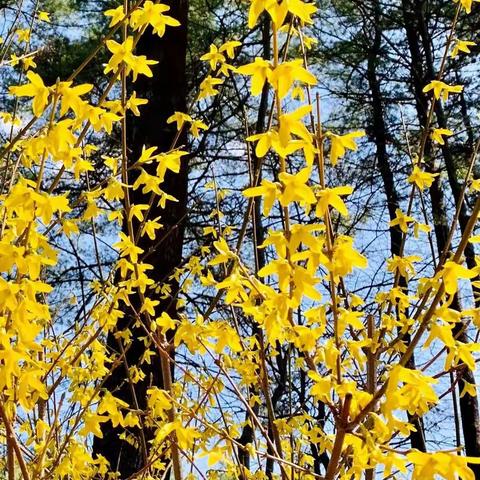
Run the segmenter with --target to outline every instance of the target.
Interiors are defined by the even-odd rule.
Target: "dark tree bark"
[[[255,243],[255,256],[256,270],[258,271],[266,265],[265,250],[258,247],[264,243],[265,239],[265,231],[262,220],[261,207],[261,202],[258,198],[253,200],[253,236]],[[264,132],[266,120],[268,112],[269,84],[265,83],[261,94],[256,123],[255,128],[255,134]],[[270,19],[268,15],[264,14],[262,18],[262,38],[263,58],[270,59]],[[243,427],[242,432],[238,440],[239,444],[243,446],[253,443],[254,437],[254,432],[253,421],[248,411],[245,411],[245,420],[249,422]],[[255,149],[251,149],[250,155],[251,161],[252,180],[259,184],[262,177],[261,173],[262,161],[255,155]],[[249,470],[250,468],[250,453],[244,448],[238,448],[238,454],[239,464]],[[257,322],[252,322],[252,333],[260,342],[261,330]],[[259,390],[255,387],[249,388],[249,395],[259,395]],[[257,402],[251,409],[256,416],[261,408]],[[270,440],[274,441],[269,429]],[[247,478],[242,474],[242,479]]]
[[[376,146],[376,155],[377,163],[382,179],[387,202],[387,207],[390,220],[396,219],[396,210],[400,208],[399,195],[395,186],[394,175],[389,161],[387,147],[387,131],[381,86],[377,70],[381,55],[382,33],[382,25],[381,8],[378,0],[372,0],[372,15],[369,29],[372,33],[372,38],[368,49],[367,70],[367,77],[370,93],[370,98],[372,130],[372,139]],[[426,452],[425,438],[422,420],[409,414],[409,420],[415,427],[416,431],[410,434],[411,447]],[[402,232],[398,226],[394,226],[389,229],[390,234],[391,254],[401,256]],[[398,286],[405,291],[409,290],[405,277],[400,277]],[[408,363],[409,368],[415,369],[415,358],[413,354]],[[410,337],[408,334],[405,338],[405,343],[410,344]]]
[[[421,90],[427,83],[435,78],[431,41],[424,13],[425,4],[424,0],[402,0],[402,5],[405,27],[411,58],[411,70],[417,110],[420,125],[426,125],[428,100]],[[460,400],[460,411],[466,455],[478,457],[480,454],[480,429],[479,410],[477,398],[466,393]],[[438,251],[443,252],[446,246],[449,230],[445,205],[440,179],[437,177],[430,189],[430,194]],[[449,182],[455,202],[459,202],[461,189],[458,179],[452,154],[446,142],[441,151],[446,167]],[[446,127],[446,119],[441,103],[436,101],[435,112],[440,129]],[[459,391],[463,390],[465,382],[475,383],[473,372],[465,368],[462,373],[462,379],[458,382]],[[424,155],[425,162],[430,171],[434,169],[433,165],[431,141],[427,140]],[[462,201],[459,220],[460,228],[463,233],[468,219],[466,205]],[[472,268],[475,264],[473,247],[469,244],[465,252],[467,267]],[[453,329],[459,341],[464,342],[468,341],[461,322]],[[476,479],[480,479],[480,469],[478,465],[470,464]],[[459,300],[456,296],[451,307],[460,310]]]
[[[140,76],[128,90],[136,91],[138,97],[148,99],[149,103],[141,108],[141,117],[128,116],[127,121],[128,163],[134,163],[139,157],[143,147],[157,147],[159,152],[169,152],[177,132],[174,124],[167,124],[165,120],[176,111],[186,112],[186,64],[188,0],[164,1],[171,6],[170,15],[180,21],[181,27],[168,27],[164,36],[160,38],[149,29],[144,33],[137,45],[136,54],[158,61],[157,65],[152,66],[153,77]],[[154,269],[147,272],[156,285],[170,283],[172,296],[162,300],[152,287],[146,294],[161,301],[156,308],[156,315],[166,312],[173,318],[177,317],[176,298],[178,291],[178,282],[169,278],[181,261],[187,201],[187,161],[183,158],[180,174],[167,173],[164,182],[161,186],[162,190],[176,198],[179,202],[167,202],[165,210],[160,208],[156,198],[148,218],[161,217],[162,227],[153,241],[146,236],[141,237],[138,244],[145,252],[140,260],[152,265]],[[149,364],[141,361],[146,348],[144,341],[147,318],[133,314],[139,311],[140,299],[135,294],[130,297],[133,308],[125,307],[125,315],[115,330],[120,331],[128,329],[131,333],[131,343],[115,338],[115,331],[108,335],[107,344],[113,355],[124,355],[123,364],[111,372],[105,381],[104,387],[118,398],[128,403],[130,407],[145,411],[147,404],[147,389],[151,386],[164,387],[159,355],[155,356]],[[119,437],[125,430],[108,422],[102,425],[103,438],[94,438],[94,452],[104,456],[110,463],[111,470],[118,472],[119,478],[124,479],[134,474],[145,466],[148,454],[149,442],[153,437],[153,427],[132,428],[127,430],[135,439],[134,446]],[[134,384],[128,380],[127,368],[136,365],[145,373],[145,378]],[[139,190],[129,192],[131,204],[149,204],[150,194],[145,195]],[[177,147],[186,143],[186,135],[182,134],[177,143]],[[141,224],[134,219],[133,227],[135,235]],[[135,172],[128,180],[131,185],[135,179]],[[173,347],[169,352],[173,358]]]

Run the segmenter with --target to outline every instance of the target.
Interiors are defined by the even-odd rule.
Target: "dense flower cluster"
[[[151,75],[154,61],[134,53],[139,37],[149,25],[158,36],[179,25],[165,5],[146,0],[127,13],[122,6],[106,12],[112,28],[127,25],[129,34],[119,41],[108,39],[104,45],[112,55],[103,72],[110,77],[109,87],[95,104],[89,97],[93,85],[75,83],[75,77],[47,86],[30,63],[24,84],[10,88],[11,95],[30,99],[33,116],[29,125],[2,150],[1,155],[15,158],[5,193],[0,198],[0,416],[7,443],[22,478],[81,479],[107,477],[110,467],[103,458],[93,456],[87,439],[102,435],[101,424],[108,421],[125,429],[146,424],[155,428],[149,459],[148,478],[159,478],[172,463],[176,479],[197,477],[190,465],[207,456],[207,478],[264,478],[260,465],[267,458],[274,459],[277,477],[314,479],[310,444],[330,458],[325,478],[359,479],[375,469],[384,476],[410,471],[413,479],[475,478],[466,463],[480,462],[450,451],[397,450],[390,445],[396,437],[407,437],[413,428],[410,417],[422,417],[438,403],[437,379],[407,366],[415,348],[435,342],[445,349],[445,372],[464,364],[473,370],[479,344],[458,342],[453,329],[459,321],[479,323],[477,310],[453,311],[450,307],[460,279],[472,279],[480,274],[462,265],[463,252],[475,225],[480,203],[475,204],[466,232],[451,257],[443,256],[432,276],[419,279],[417,291],[407,292],[403,286],[415,273],[418,255],[393,255],[386,267],[393,280],[393,287],[377,295],[373,309],[348,291],[346,280],[367,266],[368,259],[355,248],[354,239],[335,230],[333,217],[348,216],[346,200],[354,188],[326,184],[326,169],[334,169],[364,135],[360,130],[342,134],[323,130],[312,93],[317,82],[305,58],[281,58],[279,44],[284,35],[295,37],[304,48],[307,41],[303,29],[313,22],[316,6],[301,0],[252,0],[247,23],[252,29],[262,14],[270,15],[273,28],[271,61],[259,57],[245,66],[232,66],[240,41],[229,40],[200,57],[210,67],[194,102],[205,101],[218,94],[229,75],[243,75],[251,80],[251,93],[258,96],[268,84],[274,109],[273,120],[266,131],[246,137],[259,160],[272,154],[278,163],[275,177],[254,181],[243,193],[249,204],[262,201],[262,214],[269,217],[274,207],[282,211],[282,227],[269,231],[261,248],[271,248],[275,257],[255,272],[240,245],[232,246],[228,230],[209,226],[214,248],[203,247],[199,255],[191,256],[177,276],[187,273],[206,287],[215,287],[232,310],[232,320],[224,321],[212,314],[172,318],[165,312],[156,318],[155,307],[169,293],[148,276],[154,266],[146,262],[138,239],[144,236],[154,240],[162,227],[162,218],[150,218],[150,205],[128,202],[131,192],[139,190],[164,207],[177,199],[161,190],[167,172],[178,173],[187,152],[174,146],[168,153],[147,147],[128,167],[122,158],[104,157],[109,176],[100,187],[85,191],[75,200],[68,194],[52,194],[66,174],[76,182],[94,169],[90,157],[97,147],[86,142],[87,131],[111,133],[114,124],[122,122],[127,110],[138,116],[147,100],[132,95],[124,100],[106,100],[116,82]],[[104,216],[103,201],[122,203],[122,208],[109,213],[109,220],[129,225],[115,244],[119,261],[95,286],[95,298],[85,305],[81,325],[60,336],[51,325],[54,312],[48,300],[53,287],[44,281],[44,273],[59,261],[54,239],[75,237],[81,226],[94,224]],[[148,388],[148,411],[136,410],[102,387],[102,378],[123,359],[108,357],[104,339],[115,328],[133,294],[142,299],[137,322],[145,329],[145,363],[158,356],[163,363],[167,333],[173,331],[173,344],[196,358],[207,357],[213,375],[199,375],[179,365],[172,383]],[[309,381],[309,402],[321,402],[333,415],[335,425],[326,427],[301,410],[287,418],[276,418],[270,406],[271,387],[265,358],[275,358],[277,345],[290,345],[292,373]],[[420,242],[430,227],[407,211],[398,210],[390,226],[400,228],[404,242]],[[257,432],[254,443],[241,445],[238,440],[241,424],[227,407],[233,395],[234,403],[246,409]],[[192,112],[175,112],[167,121],[199,138],[209,127]],[[425,171],[419,154],[408,178],[413,196],[430,187],[436,175]],[[463,87],[444,83],[440,77],[424,87],[434,102],[447,101]],[[248,337],[237,325],[236,314],[253,321],[258,332]],[[460,40],[446,48],[445,56],[468,52],[472,42]],[[250,470],[238,464],[237,450],[246,449],[255,460]],[[452,130],[433,128],[427,134],[441,146]],[[129,381],[135,383],[144,375],[139,365],[128,368]],[[302,212],[303,222],[292,222],[292,209]],[[258,414],[255,404],[264,404],[267,423]],[[134,168],[139,173],[130,185],[126,173]],[[293,156],[303,159],[299,169],[288,160]],[[133,218],[142,223],[139,233],[131,228]],[[131,331],[116,332],[128,343]],[[469,13],[472,1],[457,4]],[[298,104],[298,90],[308,101]],[[473,181],[467,188],[479,189]]]

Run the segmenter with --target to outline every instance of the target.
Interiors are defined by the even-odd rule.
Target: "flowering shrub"
[[[209,68],[189,111],[172,113],[167,122],[179,131],[169,152],[146,145],[139,158],[129,158],[126,115],[140,117],[147,101],[126,87],[142,76],[152,77],[155,61],[136,53],[136,46],[144,33],[161,36],[180,25],[166,5],[147,0],[105,11],[111,30],[100,46],[111,54],[104,70],[109,82],[100,96],[92,95],[93,85],[77,83],[78,72],[49,86],[36,71],[32,55],[22,58],[25,80],[10,88],[10,94],[27,107],[21,121],[18,111],[2,113],[3,120],[17,125],[1,152],[3,185],[0,204],[0,413],[6,453],[3,467],[9,479],[115,478],[116,467],[92,447],[92,437],[103,437],[105,427],[121,428],[124,442],[139,443],[135,431],[150,428],[154,436],[143,445],[144,465],[135,478],[208,478],[377,478],[476,478],[470,467],[480,462],[453,449],[424,452],[399,446],[446,393],[439,387],[438,378],[474,369],[479,343],[462,341],[461,330],[479,327],[477,307],[454,309],[458,288],[475,288],[479,270],[463,266],[465,247],[479,239],[473,235],[480,206],[477,198],[459,240],[454,239],[461,205],[457,203],[446,246],[423,277],[415,273],[422,256],[404,254],[424,242],[432,227],[412,211],[413,200],[430,188],[438,174],[425,170],[424,145],[429,140],[442,145],[453,130],[432,127],[434,105],[462,92],[462,86],[443,83],[443,67],[423,91],[431,95],[429,118],[412,156],[409,205],[405,212],[399,209],[388,227],[401,230],[401,249],[384,263],[392,285],[368,300],[348,291],[358,275],[368,275],[368,258],[358,250],[354,238],[338,227],[340,218],[347,218],[352,186],[329,185],[328,180],[365,135],[361,129],[341,134],[323,129],[316,77],[308,65],[308,26],[313,22],[317,7],[301,0],[253,0],[248,7],[248,28],[254,29],[262,16],[270,20],[272,55],[242,65],[237,54],[243,43],[234,39],[212,47],[200,58]],[[187,132],[195,139],[210,135],[208,126],[197,113],[196,106],[219,95],[231,76],[248,79],[252,96],[264,95],[271,104],[271,120],[264,132],[245,132],[244,155],[256,166],[243,193],[245,200],[244,224],[237,226],[236,243],[231,229],[221,225],[220,201],[224,192],[212,186],[219,205],[204,233],[212,240],[194,251],[172,276],[182,283],[177,301],[186,307],[175,317],[157,308],[171,293],[168,281],[156,283],[141,239],[158,240],[163,234],[162,217],[151,216],[154,203],[165,210],[179,199],[162,188],[167,175],[178,174],[190,154],[178,140]],[[52,299],[63,290],[48,275],[62,259],[63,244],[73,248],[83,232],[89,231],[92,250],[105,217],[115,226],[117,260],[105,270],[93,284],[91,297],[77,292],[68,300],[78,314],[74,322],[63,322]],[[117,368],[125,370],[125,381],[133,386],[145,378],[142,366],[153,363],[162,374],[162,383],[148,385],[145,410],[122,399],[105,387],[105,379]],[[117,327],[128,311],[141,331],[145,349],[138,365],[124,365],[125,353],[112,354],[105,339],[112,334],[128,350],[133,332]],[[103,156],[105,175],[95,186],[88,181],[98,146],[88,139],[114,135],[115,128],[122,132],[119,157]],[[246,232],[250,224],[279,212],[281,220],[261,240],[254,236],[254,255],[268,250],[269,257],[253,263]],[[471,2],[458,2],[442,61],[468,52],[473,42],[454,39],[459,12],[471,10]],[[412,366],[412,357],[419,348],[432,347],[445,364],[440,372]],[[284,382],[291,396],[281,416],[272,401],[278,382]],[[197,289],[216,289],[206,312],[188,300]],[[480,190],[477,180],[472,181],[474,154],[461,193]],[[264,158],[274,159],[274,176],[261,175]],[[16,30],[18,40],[28,41],[29,30]],[[463,391],[475,398],[475,385],[466,383]],[[144,195],[144,203],[131,202],[133,191]],[[314,456],[326,458],[319,475]],[[282,376],[275,380],[271,365],[277,363]],[[59,185],[81,186],[75,195]],[[244,443],[241,435],[248,426],[253,433]],[[49,21],[48,13],[40,12],[37,21]],[[221,304],[228,309],[228,317],[219,314]],[[171,354],[181,350],[183,362]]]

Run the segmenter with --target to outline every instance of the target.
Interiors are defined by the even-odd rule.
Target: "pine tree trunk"
[[[260,199],[256,198],[253,201],[253,236],[255,243],[255,262],[257,272],[266,265],[265,249],[258,247],[264,243],[265,237],[265,229],[263,225],[261,203]],[[264,133],[268,111],[269,86],[266,82],[261,94],[256,124],[255,131],[249,133]],[[262,20],[262,40],[263,58],[270,60],[270,17],[264,12]],[[254,440],[254,424],[248,411],[245,411],[245,420],[250,422],[243,427],[242,432],[238,439],[239,444],[244,447],[248,444],[252,444]],[[262,162],[255,154],[255,149],[251,149],[250,153],[252,177],[250,178],[260,184],[262,176],[261,174]],[[239,462],[246,470],[250,470],[250,455],[247,449],[243,448],[238,448],[238,455]],[[253,320],[252,325],[252,335],[260,339],[261,333],[261,329],[257,323]],[[259,415],[260,407],[259,403],[255,403],[252,410],[255,415]],[[259,394],[259,390],[255,387],[249,389],[250,396]],[[249,476],[242,473],[241,480],[245,479]],[[274,441],[271,435],[269,440]]]
[[[372,40],[368,50],[367,69],[367,77],[370,93],[372,139],[376,146],[376,157],[386,196],[389,219],[392,220],[396,218],[396,210],[400,208],[399,196],[395,186],[395,181],[388,157],[387,146],[387,128],[385,122],[382,91],[377,72],[377,65],[380,60],[382,35],[381,18],[381,9],[377,0],[372,0],[373,16],[371,20]],[[422,421],[409,414],[409,420],[415,427],[416,431],[410,434],[411,447],[426,452],[425,438]],[[402,233],[398,226],[394,226],[389,229],[392,256],[401,254]],[[408,286],[405,277],[400,277],[399,287],[407,292]],[[409,368],[415,369],[415,358],[412,354],[408,364]],[[405,341],[408,345],[410,337],[406,336]]]
[[[434,79],[434,71],[433,58],[430,46],[431,42],[424,14],[425,3],[421,0],[402,0],[405,27],[411,58],[411,70],[418,117],[420,125],[426,125],[428,100],[421,90],[430,81]],[[480,454],[480,431],[479,410],[477,398],[466,393],[460,400],[460,410],[466,455],[478,457]],[[443,193],[439,178],[437,178],[430,189],[430,193],[438,251],[442,252],[445,248],[449,230]],[[449,182],[456,204],[460,197],[460,188],[453,159],[447,143],[441,151],[447,171]],[[433,172],[432,148],[429,139],[426,144],[424,157],[427,167]],[[462,380],[458,383],[459,391],[463,390],[464,382],[475,383],[473,372],[465,368],[463,372]],[[441,103],[437,102],[435,113],[440,127],[445,128],[446,122]],[[462,201],[459,223],[462,232],[468,219],[465,205]],[[474,255],[470,244],[465,252],[467,264],[470,268],[474,265]],[[480,469],[478,465],[470,464],[476,479],[480,480]],[[464,333],[459,333],[458,340],[464,342],[469,341]],[[452,304],[452,308],[461,309],[457,297]],[[462,324],[458,324],[454,333],[462,332]],[[425,54],[422,56],[420,46]]]
[[[165,1],[172,9],[167,13],[181,22],[181,27],[168,27],[164,36],[160,38],[149,29],[144,33],[137,45],[136,54],[158,61],[157,65],[152,66],[153,78],[142,76],[129,88],[130,92],[136,91],[137,97],[149,99],[149,103],[141,108],[141,117],[129,116],[127,120],[127,134],[128,160],[130,164],[138,160],[143,147],[157,147],[159,153],[170,151],[176,132],[175,124],[167,124],[165,120],[176,111],[184,112],[186,108],[186,62],[188,1],[184,0]],[[176,298],[178,291],[178,282],[169,278],[181,261],[187,201],[187,162],[184,157],[179,175],[168,172],[161,189],[176,198],[178,202],[167,202],[164,210],[160,208],[156,198],[148,218],[160,217],[161,228],[153,241],[146,236],[142,236],[138,244],[145,252],[140,260],[153,266],[148,275],[158,286],[167,283],[172,287],[168,298],[160,299],[160,295],[151,289],[146,291],[150,298],[160,300],[160,304],[156,308],[156,315],[166,312],[173,318],[177,317]],[[117,326],[117,331],[130,330],[132,339],[129,343],[115,337],[114,332],[108,335],[107,344],[113,355],[125,354],[123,364],[111,372],[104,382],[105,389],[129,404],[131,408],[146,410],[147,390],[150,386],[163,387],[163,382],[159,356],[152,357],[151,363],[143,362],[145,330],[132,311],[139,311],[140,299],[134,294],[130,298],[133,309],[125,308],[125,316]],[[117,471],[121,479],[128,478],[145,466],[148,456],[149,442],[153,437],[153,429],[145,427],[127,429],[135,441],[134,446],[119,437],[125,430],[108,422],[102,425],[103,438],[95,437],[94,452],[105,457],[110,463],[111,470]],[[144,379],[136,383],[130,382],[126,370],[133,366],[140,367],[145,374]],[[144,194],[139,189],[130,193],[131,204],[149,204],[150,194]],[[186,135],[182,134],[178,142],[179,146],[186,143]],[[132,171],[128,183],[133,184],[136,173]],[[134,219],[134,233],[139,229],[139,222]],[[145,326],[146,319],[141,316],[140,320]],[[156,347],[152,345],[151,350],[155,351]],[[171,347],[170,356],[174,353]]]

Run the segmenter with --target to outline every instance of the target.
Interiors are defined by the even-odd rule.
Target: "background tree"
[[[110,4],[111,28],[99,19],[96,31],[106,35],[83,61],[67,52],[57,75],[37,36],[26,27],[42,25],[45,41],[61,32],[33,3],[11,12],[4,78],[14,85],[4,103],[14,113],[3,113],[5,146],[1,150],[3,183],[0,204],[0,328],[0,415],[5,436],[5,470],[9,478],[94,478],[114,471],[121,477],[157,476],[231,478],[348,478],[406,474],[418,478],[471,476],[477,459],[457,454],[451,447],[473,451],[476,435],[475,416],[474,355],[478,346],[471,336],[477,323],[475,237],[470,240],[480,209],[467,152],[475,152],[475,123],[470,121],[469,97],[456,86],[428,82],[469,74],[461,59],[438,64],[457,44],[444,39],[457,30],[456,14],[470,9],[466,1],[432,14],[423,3],[385,5],[374,2],[326,4],[320,12],[305,2],[240,5],[209,4],[207,16],[196,1],[189,12],[196,38],[186,44],[185,21],[158,39],[152,32],[169,14],[162,5],[143,1],[127,12]],[[50,48],[68,52],[89,42],[65,35]],[[437,428],[442,420],[456,420],[456,437]],[[460,408],[465,436],[461,437],[455,386],[462,383]],[[92,85],[85,84],[90,70],[107,74]],[[76,16],[80,24],[98,21],[84,10]],[[450,124],[460,133],[446,143]],[[30,63],[43,55],[43,72]],[[76,8],[75,2],[61,2],[62,9]],[[450,99],[440,104],[438,88]],[[80,64],[71,75],[67,64]],[[406,16],[419,28],[411,30]],[[476,21],[466,20],[466,32]]]

